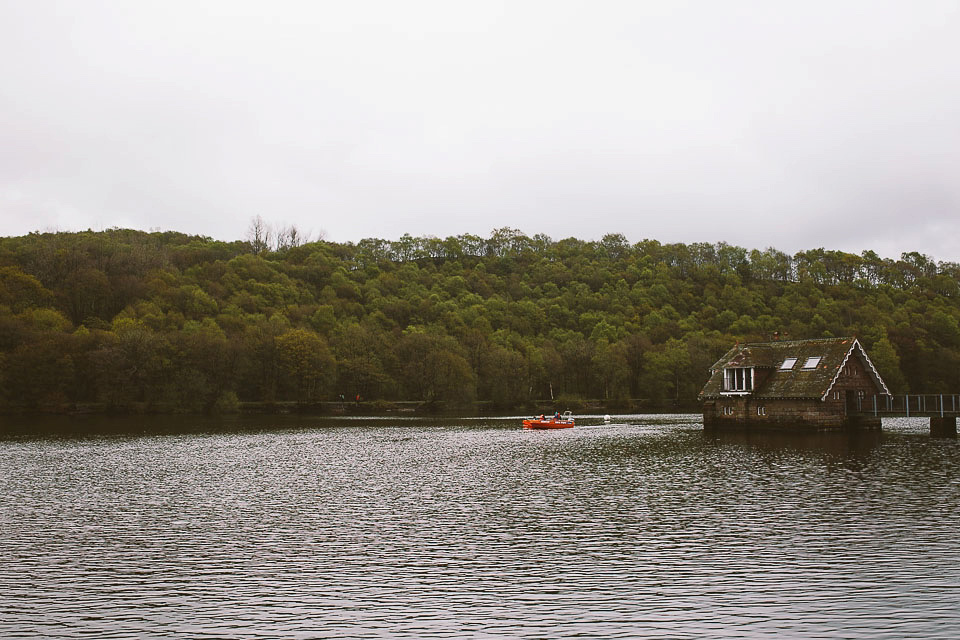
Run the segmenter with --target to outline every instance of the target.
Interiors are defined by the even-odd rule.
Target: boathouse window
[[[764,406],[758,406],[757,411],[758,415],[761,416],[765,416],[766,414],[766,410]]]
[[[821,357],[808,357],[803,366],[803,369],[815,369],[819,364],[821,360]]]
[[[752,368],[729,368],[724,370],[724,391],[751,391],[753,387],[753,372]]]
[[[729,406],[724,406],[723,409],[723,415],[732,415],[733,413],[733,407]]]
[[[783,362],[780,367],[781,370],[788,370],[793,368],[797,362],[797,358],[786,358]]]

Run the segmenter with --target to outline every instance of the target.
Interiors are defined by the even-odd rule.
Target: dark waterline
[[[711,637],[957,637],[960,633],[960,447],[956,441],[930,438],[925,420],[886,420],[883,433],[785,435],[704,435],[697,416],[618,416],[610,426],[593,416],[562,432],[523,432],[515,419],[427,420],[263,417],[222,420],[178,417],[41,419],[5,423],[0,448],[0,594],[0,637]]]

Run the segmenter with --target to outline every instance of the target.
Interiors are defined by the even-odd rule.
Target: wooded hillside
[[[662,244],[648,239],[632,245],[620,234],[594,242],[526,235],[505,227],[484,238],[473,236],[303,243],[294,231],[229,243],[177,233],[112,229],[104,232],[38,233],[0,240],[0,401],[5,410],[66,410],[79,403],[115,410],[231,411],[242,401],[314,401],[339,399],[443,401],[447,405],[483,399],[504,410],[557,396],[562,409],[588,399],[606,399],[610,408],[656,409],[691,408],[713,362],[737,341],[768,340],[776,330],[792,339],[857,335],[893,391],[960,392],[960,266],[910,252],[897,260],[818,249],[788,255],[774,249],[750,250],[725,244]]]

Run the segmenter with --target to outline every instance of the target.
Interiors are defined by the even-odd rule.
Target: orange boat
[[[552,429],[573,428],[575,424],[571,411],[566,411],[561,418],[558,413],[548,419],[542,414],[535,418],[523,420],[523,429]]]

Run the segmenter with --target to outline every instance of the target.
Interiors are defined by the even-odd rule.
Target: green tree
[[[294,329],[277,337],[276,346],[281,375],[293,385],[297,401],[301,403],[317,399],[323,392],[330,393],[330,387],[336,375],[336,363],[325,340],[314,332],[303,329]]]
[[[680,406],[687,398],[681,396],[684,380],[689,378],[690,357],[686,346],[682,341],[675,339],[670,339],[664,345],[660,345],[647,352],[645,365],[644,378],[646,388],[650,390],[649,398],[657,404],[668,404],[674,406]]]
[[[371,324],[352,323],[341,327],[332,335],[332,345],[337,361],[338,378],[336,388],[339,393],[352,398],[358,394],[365,399],[374,399],[391,395],[396,385],[387,372],[392,356],[388,336]]]
[[[427,401],[440,401],[463,402],[471,401],[475,396],[475,383],[473,372],[456,342],[451,338],[410,329],[401,337],[394,350],[396,358],[397,378],[405,397]]]
[[[885,335],[874,343],[869,351],[869,356],[881,377],[887,385],[891,393],[898,394],[909,393],[909,387],[900,369],[900,359],[893,345]]]
[[[21,312],[30,307],[45,307],[53,302],[54,295],[43,286],[39,280],[33,276],[23,272],[19,267],[0,267],[0,304],[8,307],[15,313]]]
[[[98,398],[110,406],[128,408],[137,403],[151,405],[157,402],[161,394],[169,349],[167,340],[138,321],[121,318],[114,322],[113,330],[105,335],[98,349],[91,354],[91,366],[97,380]]]

